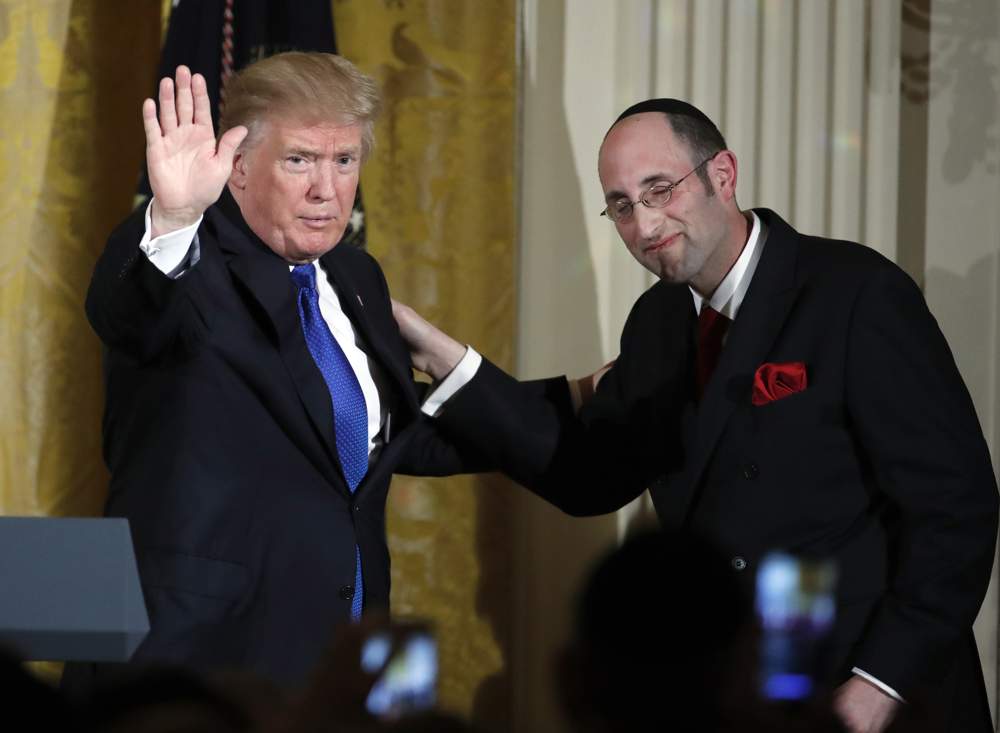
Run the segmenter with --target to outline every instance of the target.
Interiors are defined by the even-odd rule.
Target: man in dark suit
[[[387,285],[375,260],[355,247],[337,247],[351,214],[361,164],[370,149],[379,100],[374,83],[343,58],[328,54],[288,53],[253,64],[229,82],[218,141],[213,132],[204,78],[182,67],[159,85],[159,111],[151,98],[143,107],[152,203],[116,229],[97,265],[87,300],[88,318],[106,346],[107,404],[104,427],[106,459],[112,474],[107,514],[129,518],[152,628],[134,660],[180,663],[200,668],[240,665],[289,686],[300,684],[320,654],[335,624],[388,605],[390,577],[384,511],[391,472],[454,473],[466,466],[422,415],[407,351],[391,314]]]
[[[484,452],[517,480],[572,514],[614,511],[649,487],[661,523],[702,532],[729,550],[733,572],[750,583],[762,555],[772,548],[836,560],[839,570],[836,620],[828,676],[837,687],[834,706],[851,731],[882,731],[908,700],[936,730],[992,730],[978,656],[971,628],[990,579],[997,525],[997,490],[989,455],[973,406],[945,340],[915,284],[897,266],[864,246],[800,235],[771,210],[741,211],[736,202],[737,161],[714,124],[693,106],[676,100],[648,100],[625,111],[608,132],[600,150],[599,171],[609,216],[633,257],[661,279],[636,302],[621,335],[621,354],[578,414],[565,378],[519,384],[486,362],[438,416],[440,424]],[[447,372],[434,367],[459,360],[463,348],[400,305],[396,312],[418,367],[439,378]]]

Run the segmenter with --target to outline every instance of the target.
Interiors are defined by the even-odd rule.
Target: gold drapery
[[[370,251],[380,260],[394,295],[504,367],[512,367],[515,308],[514,138],[516,98],[516,3],[512,0],[395,0],[391,2],[336,0],[334,6],[339,51],[377,79],[385,95],[385,109],[376,131],[376,152],[362,172]],[[491,730],[509,726],[511,694],[509,679],[512,601],[512,507],[515,488],[496,476],[439,479],[395,477],[389,503],[389,537],[393,563],[393,613],[431,617],[437,625],[441,655],[441,701],[443,706],[469,715]]]
[[[139,105],[153,85],[160,40],[160,0],[114,3],[55,0],[0,0],[0,273],[0,446],[0,513],[8,515],[70,515],[99,513],[106,490],[106,477],[100,456],[100,421],[103,399],[99,343],[84,318],[83,300],[94,262],[111,228],[128,213],[143,153]]]
[[[139,106],[154,82],[160,39],[160,0],[147,0],[126,4],[59,0],[0,0],[0,405],[0,515],[92,515],[101,512],[108,482],[100,451],[100,422],[103,403],[100,345],[86,321],[82,304],[95,259],[111,229],[129,210],[143,152]],[[51,680],[58,677],[62,665],[36,664],[35,671]]]
[[[99,343],[84,319],[83,301],[93,264],[111,228],[128,213],[143,154],[140,102],[154,88],[165,0],[113,3],[96,0],[0,0],[0,405],[0,515],[91,515],[101,511],[107,479],[100,455],[100,418],[103,401]],[[382,261],[393,292],[503,366],[511,367],[514,315],[513,139],[515,102],[515,0],[483,0],[479,2],[334,0],[340,51],[378,78],[386,94],[386,112],[377,130],[377,153],[363,173],[371,251]],[[494,476],[440,480],[397,478],[391,495],[389,526],[396,614],[428,616],[437,622],[442,656],[441,704],[470,715],[491,728],[504,728],[509,717],[510,688],[505,665],[510,645],[511,488]]]

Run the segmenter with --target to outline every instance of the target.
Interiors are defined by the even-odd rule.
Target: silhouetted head
[[[681,730],[685,720],[700,720],[707,730],[737,685],[752,689],[752,611],[726,559],[712,544],[692,535],[650,531],[632,537],[598,563],[579,595],[572,642],[560,661],[559,674],[565,708],[581,730]]]
[[[239,733],[252,730],[251,716],[221,690],[192,671],[171,667],[138,667],[124,669],[120,675],[100,681],[83,708],[80,723],[83,730],[105,733],[172,733],[179,730],[189,733]]]

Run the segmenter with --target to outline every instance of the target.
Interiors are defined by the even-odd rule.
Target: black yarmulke
[[[681,115],[696,118],[714,127],[714,123],[702,112],[691,104],[681,100],[670,98],[655,98],[636,103],[628,108],[617,117],[616,123],[627,117],[647,112],[659,112],[669,114]]]

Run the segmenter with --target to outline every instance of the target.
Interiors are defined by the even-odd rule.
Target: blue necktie
[[[341,347],[333,336],[321,314],[316,283],[316,272],[313,264],[295,266],[292,270],[292,280],[299,289],[297,304],[306,344],[326,383],[333,405],[335,437],[339,459],[351,493],[355,492],[368,470],[368,420],[365,398],[356,375]],[[356,544],[356,573],[351,615],[356,620],[360,618],[363,605],[363,581],[359,548]]]

